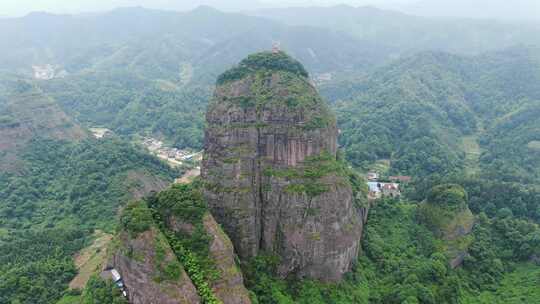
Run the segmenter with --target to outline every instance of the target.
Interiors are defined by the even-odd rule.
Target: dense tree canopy
[[[143,171],[169,181],[175,173],[164,164],[147,154],[136,150],[129,143],[115,139],[100,141],[90,140],[74,143],[46,140],[35,140],[28,145],[21,155],[25,165],[18,174],[0,173],[0,303],[55,303],[62,295],[68,284],[77,272],[73,259],[73,255],[88,244],[94,229],[102,229],[112,232],[116,224],[117,208],[123,204],[130,196],[129,188],[135,186],[128,182],[127,174],[132,170]]]

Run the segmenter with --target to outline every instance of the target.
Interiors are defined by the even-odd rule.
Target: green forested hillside
[[[53,303],[59,299],[76,272],[72,256],[87,244],[94,229],[112,231],[115,226],[117,208],[131,197],[130,189],[140,188],[146,179],[159,179],[165,182],[170,181],[174,174],[168,167],[152,157],[136,150],[128,143],[112,139],[103,141],[88,140],[79,143],[45,140],[34,140],[23,149],[21,157],[25,165],[19,173],[13,174],[2,172],[0,176],[0,303]]]
[[[314,75],[330,73],[335,76],[363,74],[386,61],[394,50],[383,43],[362,41],[342,32],[312,27],[292,27],[262,18],[221,12],[208,7],[203,7],[189,12],[171,12],[134,8],[125,8],[106,13],[84,16],[55,15],[43,13],[35,13],[22,18],[0,20],[0,74],[5,75],[10,71],[30,79],[36,67],[51,70],[53,79],[37,80],[36,85],[56,100],[63,110],[87,127],[106,127],[122,135],[143,134],[165,139],[179,147],[201,148],[204,110],[216,77],[242,58],[253,52],[270,49],[275,42],[302,61]],[[30,33],[23,39],[19,36],[21,32]]]
[[[0,291],[0,303],[55,303],[62,295],[77,272],[73,259],[74,254],[89,243],[94,230],[113,232],[115,226],[117,209],[132,197],[150,189],[159,190],[167,185],[178,173],[156,159],[132,146],[129,142],[116,138],[101,140],[91,139],[75,118],[65,113],[56,101],[30,81],[7,76],[0,81],[0,160]]]
[[[538,267],[527,263],[529,254],[540,251],[539,235],[540,229],[538,225],[529,223],[502,214],[490,220],[482,213],[472,235],[474,241],[462,268],[450,269],[444,250],[444,242],[436,238],[434,234],[417,220],[417,204],[413,202],[381,201],[371,210],[363,241],[362,249],[355,270],[350,273],[346,281],[336,285],[326,285],[311,281],[293,282],[284,281],[272,276],[274,262],[271,257],[258,258],[248,265],[246,272],[248,287],[256,293],[260,303],[413,303],[482,303],[498,294],[503,294],[507,300],[513,299],[514,303],[533,303],[539,299],[536,289]],[[518,289],[508,286],[513,282],[520,282]],[[519,297],[513,292],[519,293]]]
[[[329,29],[287,26],[264,18],[221,12],[208,7],[202,7],[189,12],[172,12],[135,8],[122,8],[107,13],[85,16],[54,15],[36,12],[23,18],[0,20],[0,70],[16,71],[29,75],[33,65],[51,65],[70,74],[98,71],[109,72],[120,68],[140,76],[152,79],[164,79],[177,82],[186,76],[183,81],[193,81],[211,84],[220,73],[248,54],[270,48],[274,42],[280,42],[282,47],[301,60],[311,69],[318,72],[342,72],[347,69],[372,67],[388,58],[392,51],[384,42],[364,42],[347,34]],[[28,32],[24,39],[20,36],[20,32]]]
[[[437,174],[441,175],[464,169],[466,152],[462,142],[466,136],[477,139],[483,153],[480,158],[480,164],[484,174],[496,179],[530,182],[538,177],[536,152],[537,130],[536,108],[538,104],[540,65],[538,48],[513,48],[505,51],[474,57],[463,57],[441,53],[425,53],[401,60],[382,68],[368,77],[351,85],[346,83],[323,87],[322,91],[337,107],[343,133],[341,140],[349,159],[358,166],[366,167],[377,160],[388,159],[392,161],[392,171],[418,176]]]
[[[427,303],[450,303],[489,299],[495,294],[508,294],[510,281],[529,276],[524,265],[538,249],[538,227],[531,223],[540,220],[539,195],[533,184],[538,180],[538,137],[537,88],[533,84],[508,77],[509,70],[533,80],[538,68],[534,49],[517,49],[477,57],[465,57],[436,52],[424,53],[394,62],[361,79],[324,86],[322,90],[338,111],[342,145],[349,160],[358,168],[366,168],[380,160],[390,160],[390,172],[412,175],[420,181],[406,188],[407,196],[418,201],[423,200],[430,186],[446,182],[460,183],[469,193],[471,210],[477,215],[481,225],[475,229],[471,255],[461,270],[449,270],[439,241],[416,220],[416,203],[383,203],[372,211],[364,239],[364,255],[360,256],[357,268],[346,282],[336,286],[307,281],[289,284],[273,276],[273,257],[262,257],[245,266],[248,287],[257,294],[260,303],[400,303],[404,301]],[[93,228],[111,229],[116,209],[126,197],[128,188],[124,181],[131,170],[140,170],[169,179],[172,172],[153,159],[135,151],[126,142],[115,140],[70,143],[38,140],[31,142],[21,155],[26,167],[19,175],[2,174],[2,222],[0,254],[6,261],[1,289],[5,299],[19,299],[24,303],[39,301],[50,303],[59,298],[76,271],[71,256],[86,244]],[[77,121],[87,125],[104,125],[125,136],[140,133],[160,134],[180,147],[202,147],[203,116],[210,88],[157,80],[119,69],[112,74],[90,73],[35,83]],[[475,176],[464,177],[466,151],[461,143],[464,137],[476,138],[482,152],[477,159],[479,170]],[[522,285],[522,292],[534,300],[533,285]],[[53,277],[59,278],[52,288],[45,288],[45,282]],[[34,256],[23,252],[37,252]]]
[[[138,135],[158,137],[178,148],[203,148],[204,115],[217,75],[251,52],[270,49],[274,42],[304,64],[319,89],[338,113],[341,150],[356,171],[364,171],[376,167],[389,170],[382,175],[412,175],[413,182],[403,187],[403,201],[378,200],[370,212],[358,261],[343,283],[333,284],[277,278],[275,257],[262,255],[242,266],[247,286],[261,303],[539,303],[538,289],[540,246],[540,55],[538,27],[486,21],[425,19],[372,8],[331,7],[260,11],[253,15],[224,13],[205,7],[183,13],[130,8],[105,13],[73,16],[36,13],[20,18],[0,20],[0,303],[55,303],[65,294],[64,301],[110,301],[119,291],[94,277],[80,298],[77,291],[67,292],[67,285],[77,272],[72,256],[90,244],[94,230],[114,231],[118,208],[148,189],[159,190],[179,174],[129,142]],[[475,222],[463,268],[450,269],[444,243],[424,222],[418,212],[432,187],[449,183],[464,187]],[[89,139],[85,127],[108,127],[118,136],[102,140]],[[49,63],[55,71],[54,79],[33,79],[33,65],[44,67]],[[183,245],[206,254],[208,238],[199,235],[200,239],[182,239]]]
[[[458,147],[459,142],[455,140],[463,134],[469,134],[476,130],[476,118],[464,102],[464,82],[461,71],[462,61],[460,57],[439,53],[426,53],[402,60],[383,68],[368,78],[356,89],[351,92],[344,91],[345,97],[335,102],[343,132],[341,142],[345,148],[347,157],[357,166],[365,166],[379,159],[389,159],[395,161],[393,169],[412,175],[419,176],[436,173],[443,174],[462,168],[462,154]]]
[[[88,74],[62,79],[57,79],[46,82],[40,82],[38,85],[51,96],[71,115],[86,126],[104,126],[123,136],[127,136],[135,134],[151,134],[157,137],[164,137],[180,148],[188,147],[197,149],[202,147],[203,117],[211,90],[205,86],[183,86],[171,82],[161,81],[145,77],[139,77],[126,71],[116,71],[109,73]]]

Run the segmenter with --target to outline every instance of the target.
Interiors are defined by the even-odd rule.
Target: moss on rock
[[[449,258],[452,268],[459,266],[465,256],[469,246],[472,242],[472,237],[469,235],[472,230],[474,223],[474,216],[468,207],[468,196],[465,190],[461,186],[453,184],[444,184],[435,187],[429,192],[426,201],[419,206],[417,214],[419,221],[432,231],[435,235],[443,241],[442,248]]]

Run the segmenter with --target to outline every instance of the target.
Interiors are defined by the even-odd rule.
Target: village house
[[[399,184],[395,183],[385,183],[382,187],[382,193],[383,197],[397,198],[400,197],[401,193],[399,189]]]
[[[193,152],[189,150],[182,150],[177,148],[171,147],[167,147],[165,143],[157,139],[151,138],[144,138],[141,144],[153,154],[162,159],[166,161],[173,166],[177,166],[182,165],[184,161],[193,160],[191,159],[198,160],[202,155],[202,151],[198,152]]]
[[[401,196],[400,187],[399,189],[399,184],[395,183],[388,183],[373,181],[367,182],[369,191],[368,196],[369,199],[378,199],[383,197],[398,198]]]

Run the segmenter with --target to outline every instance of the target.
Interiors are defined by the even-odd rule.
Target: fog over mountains
[[[460,17],[471,18],[484,18],[508,20],[525,20],[538,22],[540,19],[540,1],[530,0],[515,0],[511,1],[499,0],[477,0],[473,1],[467,0],[443,0],[439,1],[429,0],[424,0],[405,6],[401,8],[404,12],[414,14],[425,16]]]
[[[540,21],[540,1],[530,0],[516,0],[512,1],[498,0],[477,0],[473,1],[463,0],[317,0],[313,1],[301,0],[185,0],[178,1],[166,0],[82,0],[73,1],[63,0],[58,1],[50,0],[39,1],[25,0],[6,0],[0,3],[0,18],[7,16],[21,16],[33,11],[44,11],[54,13],[68,13],[72,14],[86,12],[105,11],[120,7],[128,7],[139,6],[156,9],[184,11],[191,10],[201,5],[211,6],[224,11],[241,11],[245,12],[268,8],[304,7],[323,6],[333,6],[343,4],[357,7],[366,6],[395,10],[414,15],[433,17],[453,17],[487,19],[496,19],[518,21]]]

